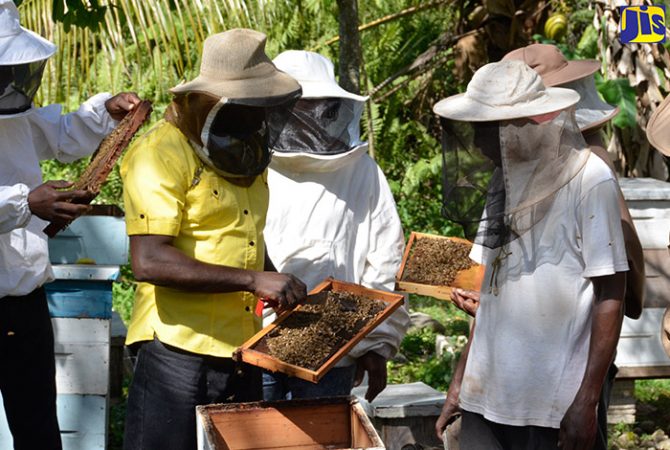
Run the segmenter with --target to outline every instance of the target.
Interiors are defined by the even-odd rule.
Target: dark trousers
[[[489,421],[481,415],[463,410],[462,414],[459,444],[461,450],[546,450],[557,449],[558,436],[559,430],[555,428],[551,428],[532,426],[513,426],[500,424]]]
[[[263,372],[263,400],[270,401],[326,397],[350,395],[354,382],[356,370],[356,364],[348,366],[332,368],[317,384],[294,377],[290,377],[284,374],[280,373]]]
[[[40,288],[25,296],[0,298],[0,390],[2,394],[7,421],[12,434],[15,450],[54,449],[62,448],[56,413],[56,393],[53,331],[44,290]]]
[[[155,339],[142,345],[139,351],[132,383],[130,387],[127,406],[124,439],[124,450],[187,450],[196,449],[196,429],[195,406],[204,404],[258,401],[262,399],[261,370],[248,365],[239,365],[229,358],[219,358],[199,355],[168,346]]]
[[[597,430],[596,443],[593,450],[608,450],[607,418],[607,413],[610,402],[611,393],[615,380],[618,369],[616,365],[612,363],[609,369],[602,387],[601,393],[597,410],[598,428]]]
[[[499,424],[488,421],[482,415],[463,411],[459,443],[462,450],[540,450],[557,448],[558,436],[558,429],[531,426],[519,427]],[[613,363],[609,369],[601,391],[597,412],[598,427],[596,433],[596,439],[593,450],[607,450],[607,410],[609,405],[611,392],[618,369]]]

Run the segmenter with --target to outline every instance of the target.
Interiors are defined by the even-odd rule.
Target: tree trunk
[[[357,0],[337,0],[339,11],[339,31],[340,39],[339,62],[339,83],[344,89],[357,94],[360,93],[360,69],[362,60],[360,38],[358,27],[358,9]]]

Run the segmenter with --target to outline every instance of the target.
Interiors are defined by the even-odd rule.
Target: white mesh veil
[[[461,138],[444,138],[444,185],[443,198],[445,215],[453,221],[463,224],[467,235],[477,243],[489,248],[498,248],[519,237],[541,220],[552,205],[556,193],[581,171],[590,154],[576,123],[573,108],[561,112],[555,117],[540,123],[528,118],[492,122],[454,125],[443,121],[445,134],[460,128]],[[484,162],[482,155],[494,162],[493,166]],[[488,182],[487,188],[483,189],[483,182]],[[464,206],[463,202],[468,203],[473,206]],[[470,126],[470,131],[462,131]],[[453,204],[461,201],[461,206]]]

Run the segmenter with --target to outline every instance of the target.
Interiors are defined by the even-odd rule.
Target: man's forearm
[[[156,285],[198,292],[220,292],[253,291],[254,277],[253,271],[206,263],[189,257],[162,239],[141,242],[145,237],[130,236],[133,271],[138,281],[145,281]]]
[[[474,336],[476,321],[474,321],[470,331],[470,335],[467,343],[460,356],[452,377],[448,391],[447,398],[453,401],[458,401],[463,377],[472,340]]]
[[[594,288],[596,296],[592,317],[591,334],[588,359],[584,376],[575,400],[597,405],[600,396],[600,392],[608,370],[613,361],[620,333],[623,316],[623,299],[625,288],[625,273],[621,272],[611,276],[594,278]]]

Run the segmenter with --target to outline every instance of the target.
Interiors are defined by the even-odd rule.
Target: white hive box
[[[618,378],[649,378],[670,377],[670,359],[666,354],[661,343],[661,321],[664,310],[670,305],[670,257],[667,250],[670,228],[670,183],[648,178],[621,178],[619,182],[644,251],[646,278],[646,297],[644,311],[638,320],[624,319],[620,340],[617,350],[616,364],[620,368]]]

